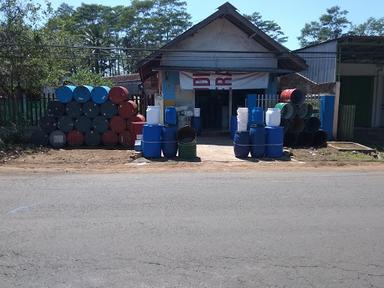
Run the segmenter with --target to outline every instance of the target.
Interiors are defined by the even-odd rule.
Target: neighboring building
[[[139,70],[142,81],[145,82],[152,78],[159,82],[157,94],[165,106],[184,106],[201,108],[202,128],[206,130],[227,131],[229,127],[230,115],[235,115],[237,107],[244,106],[247,95],[262,94],[277,96],[277,78],[282,75],[304,70],[306,66],[305,61],[268,36],[235,10],[237,9],[228,2],[218,8],[218,11],[191,28],[139,63]]]
[[[308,69],[299,73],[317,84],[330,83],[340,83],[336,86],[336,108],[343,105],[355,105],[355,118],[354,123],[355,131],[355,135],[361,135],[360,131],[366,131],[361,136],[367,135],[367,128],[373,128],[384,127],[384,37],[380,36],[343,36],[343,37],[300,49],[294,52],[304,59],[308,65]],[[384,140],[384,130],[380,129],[375,129],[382,134]],[[343,123],[339,123],[339,128],[342,127]]]

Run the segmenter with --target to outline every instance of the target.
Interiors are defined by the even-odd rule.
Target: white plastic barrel
[[[200,117],[200,108],[194,108],[194,115],[192,116],[196,117]]]
[[[265,115],[266,116],[265,118],[266,126],[275,127],[276,127],[280,126],[281,118],[281,113],[280,109],[276,108],[268,108]]]
[[[146,114],[147,124],[154,125],[160,124],[160,106],[148,106],[146,110]]]
[[[241,107],[237,109],[237,131],[241,132],[245,132],[247,131],[248,123],[248,108],[244,107]]]

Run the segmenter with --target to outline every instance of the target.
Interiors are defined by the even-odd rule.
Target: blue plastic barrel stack
[[[249,115],[249,120],[250,150],[252,158],[263,158],[265,151],[265,132],[264,117],[264,113],[263,108],[259,107],[251,107]]]
[[[234,134],[234,153],[237,158],[247,158],[250,152],[252,158],[260,158],[264,157],[273,158],[279,158],[283,156],[284,127],[278,126],[277,127],[265,126],[264,117],[264,110],[260,107],[249,108],[248,119],[249,123],[248,124],[249,130],[240,132],[236,131]]]
[[[39,145],[49,142],[50,145],[56,148],[60,148],[66,146],[77,147],[83,145],[95,147],[101,144],[110,146],[117,145],[113,139],[120,139],[123,134],[124,142],[119,145],[133,148],[134,143],[130,137],[131,122],[132,124],[138,117],[141,121],[145,121],[145,117],[137,113],[137,106],[135,102],[129,100],[128,90],[123,87],[113,87],[120,93],[117,98],[111,91],[113,90],[106,86],[93,87],[88,85],[76,86],[67,85],[58,87],[55,92],[57,100],[48,102],[46,115],[40,119],[40,130],[33,134],[31,138],[32,143]],[[119,130],[118,134],[112,131],[114,127],[111,123],[111,119],[121,114],[119,107],[128,103],[133,102],[130,116],[133,116],[130,119],[124,118],[123,132]]]
[[[283,150],[284,132],[284,128],[280,126],[274,127],[267,126],[265,129],[266,141],[266,145],[265,156],[269,158],[279,158],[283,156]]]
[[[176,157],[178,147],[176,139],[177,133],[177,127],[169,127],[166,126],[162,127],[162,150],[164,157],[168,158],[172,158]]]
[[[162,127],[162,141],[161,145],[164,157],[168,158],[172,158],[176,157],[178,148],[177,141],[176,136],[177,138],[177,113],[175,107],[172,106],[165,108],[164,127]]]
[[[147,158],[160,158],[161,156],[161,146],[162,126],[159,124],[144,124],[143,129],[142,148],[143,156]]]
[[[234,153],[237,158],[247,158],[249,154],[250,150],[250,136],[248,131],[244,132],[236,131],[234,137]]]

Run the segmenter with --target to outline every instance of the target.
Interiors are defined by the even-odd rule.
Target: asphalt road
[[[133,287],[137,288],[162,287],[384,287],[384,171],[359,172],[321,171],[302,172],[256,171],[238,173],[184,173],[180,172],[133,174],[32,175],[0,176],[0,288],[31,287],[42,288]]]

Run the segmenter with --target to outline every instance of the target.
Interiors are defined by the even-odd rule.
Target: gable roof
[[[299,56],[294,54],[288,49],[273,39],[257,27],[242,15],[238,13],[236,8],[228,2],[227,2],[219,7],[217,11],[209,16],[169,42],[158,50],[150,55],[146,58],[138,63],[140,73],[144,81],[152,73],[152,68],[160,65],[162,53],[172,50],[171,47],[196,33],[217,19],[222,18],[226,19],[243,31],[251,38],[271,52],[277,55],[278,59],[278,67],[282,69],[294,71],[298,72],[303,70],[307,67],[304,60]]]

